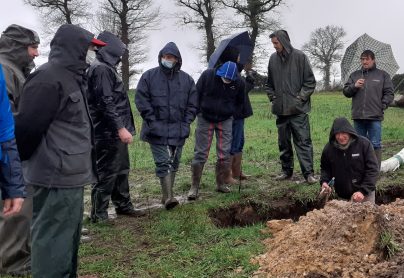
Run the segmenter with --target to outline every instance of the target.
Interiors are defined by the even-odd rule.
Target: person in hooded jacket
[[[158,58],[159,66],[148,70],[141,77],[138,83],[136,91],[135,100],[136,106],[143,120],[141,132],[141,139],[150,144],[151,149],[156,167],[156,176],[159,177],[162,190],[162,202],[166,209],[171,209],[178,205],[178,201],[174,196],[173,189],[176,173],[178,170],[183,146],[190,133],[190,126],[196,116],[198,101],[197,93],[194,81],[191,76],[181,70],[182,62],[181,54],[174,42],[168,42],[159,53]]]
[[[333,190],[328,183],[334,178],[334,185],[336,194],[342,199],[351,200],[355,202],[363,202],[367,201],[375,203],[375,193],[376,183],[379,173],[378,162],[371,142],[366,138],[359,135],[346,118],[335,118],[330,132],[329,141],[324,148],[321,157],[321,176],[320,183],[324,192],[329,193]]]
[[[376,67],[375,54],[370,50],[365,50],[361,55],[360,61],[362,68],[352,73],[349,77],[343,89],[343,94],[347,97],[352,99],[352,118],[354,122],[354,126],[359,134],[368,138],[372,143],[380,167],[382,159],[382,122],[384,118],[384,112],[394,100],[394,87],[391,79],[388,73]]]
[[[215,168],[216,184],[216,192],[227,193],[231,191],[228,186],[227,179],[230,175],[230,151],[232,140],[232,123],[237,107],[243,106],[245,94],[244,84],[239,76],[236,63],[228,61],[217,68],[209,68],[202,73],[196,85],[199,96],[199,106],[197,126],[195,133],[195,138],[194,157],[191,164],[192,174],[192,184],[188,194],[188,200],[196,200],[199,195],[200,182],[204,166],[208,158],[209,153],[214,133],[216,136],[216,146],[217,160]]]
[[[38,45],[40,41],[36,32],[22,26],[12,24],[5,29],[0,38],[0,63],[2,66],[5,80],[6,90],[12,112],[16,113],[18,109],[18,104],[25,80],[34,65],[33,59],[38,56]],[[27,195],[20,211],[20,212],[6,218],[0,215],[0,273],[7,273],[15,275],[24,275],[30,272],[30,250],[31,246],[30,235],[30,228],[32,216],[32,195],[31,188],[27,186]],[[14,172],[15,183],[19,184],[23,183],[21,164],[15,140],[12,140],[3,147],[8,147],[10,159],[4,161]],[[14,137],[14,121],[12,125]],[[2,207],[1,200],[0,207]]]
[[[93,185],[91,195],[91,203],[92,205],[90,219],[94,222],[102,221],[108,219],[108,208],[110,197],[118,215],[139,216],[144,215],[144,212],[134,209],[133,205],[130,198],[128,178],[130,165],[129,160],[128,144],[132,143],[135,132],[135,126],[127,92],[125,91],[123,82],[116,69],[126,49],[125,44],[117,37],[108,31],[104,31],[96,38],[108,44],[97,51],[95,61],[91,63],[88,73],[88,81],[89,85],[88,94],[88,102],[95,130],[95,138],[99,181]]]
[[[316,85],[316,81],[308,58],[303,52],[292,47],[288,33],[284,30],[278,30],[270,35],[271,40],[276,52],[272,54],[269,60],[267,86],[267,92],[269,99],[272,104],[272,113],[277,116],[276,123],[278,130],[278,142],[282,169],[282,173],[276,180],[288,180],[292,178],[294,166],[293,149],[291,141],[292,136],[295,149],[299,162],[302,173],[307,183],[313,184],[318,181],[314,178],[313,161],[313,149],[310,132],[309,115],[311,108],[311,103],[310,98],[314,91]]]
[[[0,38],[0,62],[3,66],[3,71],[5,76],[8,95],[10,100],[12,111],[15,112],[18,110],[18,104],[20,96],[25,80],[36,64],[32,60],[39,55],[38,51],[38,47],[40,40],[37,33],[30,29],[14,24],[12,24],[5,29]]]
[[[97,46],[105,46],[104,42],[95,39],[93,34],[82,28],[71,24],[64,24],[57,30],[51,42],[48,61],[27,78],[20,100],[19,111],[16,117],[16,137],[20,156],[23,161],[23,171],[25,183],[33,187],[32,253],[31,258],[32,278],[77,277],[78,253],[83,215],[83,190],[85,185],[94,183],[97,179],[93,127],[86,99],[87,85],[85,74],[87,67],[86,57]]]

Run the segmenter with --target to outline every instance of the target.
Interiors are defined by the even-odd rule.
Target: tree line
[[[140,73],[136,66],[147,59],[147,35],[150,30],[158,29],[162,20],[161,6],[154,0],[101,0],[98,7],[94,10],[89,0],[23,0],[29,5],[37,9],[48,29],[49,34],[53,34],[58,26],[65,23],[78,24],[92,30],[99,32],[106,30],[116,34],[127,46],[127,50],[122,58],[120,70],[124,84],[128,88],[132,77]],[[282,27],[279,17],[279,8],[286,4],[287,0],[163,0],[171,2],[177,11],[176,16],[180,24],[191,25],[200,30],[205,42],[201,48],[204,58],[208,61],[222,37],[230,32],[235,32],[248,29],[254,48],[253,56],[250,63],[255,64],[260,57],[263,47],[260,43],[260,37]],[[331,76],[338,72],[333,65],[341,61],[341,52],[344,47],[343,37],[347,34],[341,26],[327,26],[313,31],[308,42],[304,44],[303,49],[308,55],[314,67],[320,71],[323,77],[322,83],[325,90],[331,90]]]

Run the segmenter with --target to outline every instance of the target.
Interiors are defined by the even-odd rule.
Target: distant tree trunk
[[[324,84],[324,88],[326,91],[330,91],[331,90],[330,79],[331,64],[329,63],[327,63],[323,68],[324,75],[323,80]]]

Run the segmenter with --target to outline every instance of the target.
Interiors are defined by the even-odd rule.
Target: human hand
[[[360,78],[362,79],[358,79],[355,83],[355,87],[358,88],[362,88],[364,86],[365,80],[366,79]]]
[[[358,191],[354,193],[353,194],[351,198],[352,201],[355,202],[361,202],[363,201],[365,197],[364,197],[363,193],[362,193],[359,191]]]
[[[133,137],[131,133],[125,128],[122,128],[118,130],[118,134],[121,141],[126,144],[129,144],[133,142]]]
[[[3,212],[4,216],[8,216],[19,212],[21,209],[22,205],[24,201],[24,198],[14,198],[12,199],[5,199],[3,203]]]
[[[323,182],[322,184],[322,188],[321,193],[328,194],[330,194],[332,192],[332,188],[327,184],[329,183]]]

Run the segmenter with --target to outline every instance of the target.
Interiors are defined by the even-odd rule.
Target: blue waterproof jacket
[[[14,138],[14,121],[9,101],[7,94],[6,84],[1,63],[0,66],[0,143],[8,141]],[[1,154],[1,148],[0,151]]]
[[[180,70],[182,63],[181,55],[175,43],[169,42],[160,52],[158,58],[159,66],[151,69],[145,72],[140,79],[136,91],[135,100],[136,106],[139,111],[143,121],[141,133],[141,139],[152,144],[179,146],[183,145],[190,132],[190,125],[195,118],[197,109],[198,101],[197,92],[194,81],[190,75]],[[178,61],[173,69],[168,69],[161,64],[161,57],[165,54],[170,54],[177,57]]]

